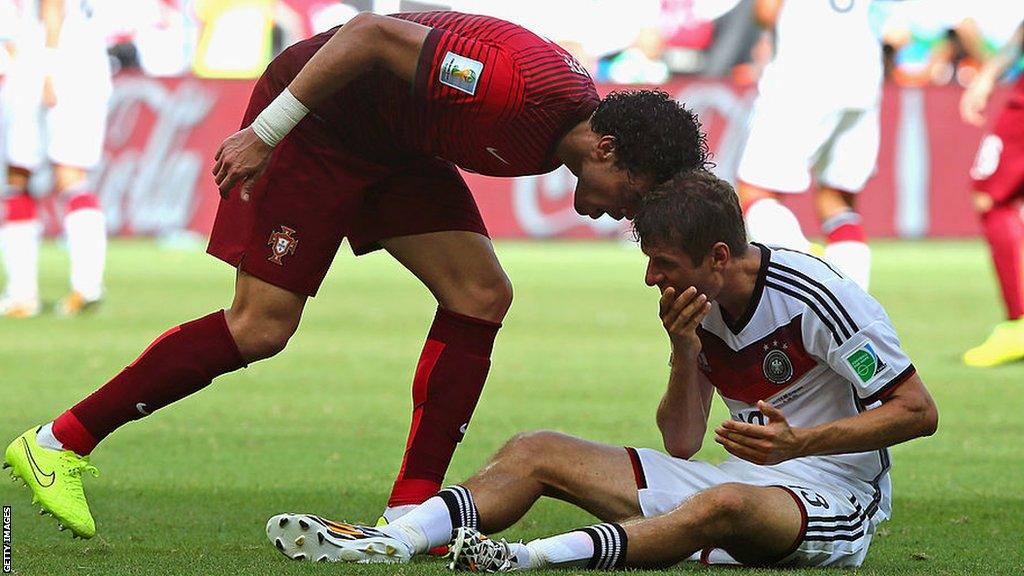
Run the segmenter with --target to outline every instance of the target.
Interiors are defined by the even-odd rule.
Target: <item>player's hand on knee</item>
[[[273,149],[257,136],[250,126],[228,137],[220,146],[215,156],[215,165],[212,171],[222,198],[227,199],[232,188],[237,184],[242,183],[240,196],[242,200],[248,201],[252,187],[264,170]]]
[[[672,342],[674,350],[700,352],[700,342],[695,330],[709,310],[711,306],[704,294],[699,294],[696,288],[691,286],[678,295],[675,288],[669,287],[663,291],[659,305],[659,311],[663,324]]]
[[[804,442],[799,432],[791,427],[782,412],[767,402],[758,401],[758,408],[767,418],[767,424],[762,425],[731,420],[727,420],[715,429],[715,441],[720,444],[731,454],[756,464],[771,465],[802,456]]]

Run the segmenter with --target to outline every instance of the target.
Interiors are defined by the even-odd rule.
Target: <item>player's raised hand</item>
[[[962,94],[959,105],[959,109],[962,120],[967,123],[978,127],[982,127],[986,120],[984,112],[993,88],[993,82],[983,77],[978,77]]]
[[[235,133],[223,141],[215,156],[215,165],[212,171],[222,198],[227,198],[232,188],[238,183],[242,185],[240,194],[241,200],[248,201],[252,187],[265,168],[273,149],[257,136],[250,126]]]
[[[723,446],[730,453],[738,457],[756,464],[771,465],[802,456],[802,441],[796,431],[790,426],[782,412],[767,402],[758,401],[758,409],[768,418],[768,423],[764,425],[728,420],[715,429],[715,441]]]
[[[664,326],[669,335],[674,348],[682,347],[695,351],[700,351],[700,342],[695,330],[700,322],[711,309],[711,305],[704,294],[699,294],[696,288],[691,286],[677,295],[675,287],[668,287],[663,291],[659,304],[659,312]]]

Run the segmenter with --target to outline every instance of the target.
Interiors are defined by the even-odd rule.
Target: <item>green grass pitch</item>
[[[382,508],[400,460],[409,419],[411,376],[434,308],[427,290],[384,254],[359,259],[342,254],[317,299],[310,302],[299,333],[282,355],[221,378],[206,390],[112,435],[93,455],[102,477],[85,481],[99,533],[84,544],[56,531],[53,519],[36,516],[21,485],[0,483],[0,504],[12,505],[13,570],[23,575],[214,574],[442,574],[441,561],[427,560],[400,567],[320,565],[288,561],[266,542],[262,527],[269,516],[282,511],[307,511],[355,521],[374,521]],[[873,289],[896,323],[906,348],[938,402],[941,416],[937,435],[893,449],[894,517],[876,536],[862,574],[1024,574],[1024,402],[1024,363],[988,372],[960,366],[961,350],[980,341],[1000,314],[987,255],[979,242],[876,243]],[[667,376],[667,341],[656,316],[657,294],[642,283],[645,260],[635,248],[613,243],[499,243],[497,250],[516,286],[516,302],[499,336],[491,376],[469,432],[450,469],[449,481],[464,479],[512,434],[525,429],[552,428],[614,444],[660,446],[653,415]],[[27,321],[0,321],[0,437],[5,443],[28,427],[46,421],[94,389],[131,360],[163,329],[230,304],[233,271],[199,252],[161,250],[152,242],[116,241],[110,248],[107,304],[92,317],[67,320],[48,315]],[[502,536],[513,539],[541,536],[592,522],[583,512],[547,500]],[[49,243],[42,253],[43,293],[52,301],[66,286],[66,253]],[[719,461],[725,453],[709,439],[700,457]],[[713,424],[726,415],[716,399]],[[706,570],[683,564],[670,572]]]

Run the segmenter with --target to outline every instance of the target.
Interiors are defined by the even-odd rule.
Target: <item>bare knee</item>
[[[277,307],[237,298],[225,314],[228,326],[243,357],[250,362],[272,357],[285,349],[289,340],[297,329],[301,315],[301,307],[297,310],[290,307]]]
[[[718,515],[729,517],[741,515],[749,507],[750,493],[750,486],[738,483],[725,483],[706,490],[705,497],[708,504]]]
[[[81,183],[86,181],[87,177],[87,172],[81,168],[61,165],[54,166],[55,187],[59,194],[66,191]]]
[[[503,271],[499,270],[494,274],[482,279],[474,278],[460,285],[456,290],[452,291],[448,299],[439,303],[445,308],[464,315],[493,322],[501,322],[511,306],[513,298],[513,289],[510,281]]]
[[[714,532],[719,536],[726,536],[741,528],[743,523],[747,521],[752,505],[750,487],[739,483],[726,483],[705,490],[693,496],[693,503],[698,504],[696,513],[700,516],[700,523]]]
[[[533,430],[535,431],[520,432],[510,438],[501,449],[500,453],[511,459],[520,460],[529,459],[543,453],[561,438],[562,434],[549,430]]]
[[[521,475],[543,481],[549,480],[553,472],[552,467],[548,461],[550,456],[558,453],[559,445],[569,437],[563,434],[548,430],[536,430],[517,434],[508,440],[495,457],[494,462],[519,471]]]

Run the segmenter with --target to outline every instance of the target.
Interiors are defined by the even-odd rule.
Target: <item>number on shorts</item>
[[[798,488],[800,493],[803,498],[809,505],[820,508],[829,509],[830,507],[826,499],[819,493],[804,489]]]
[[[983,139],[978,151],[973,165],[970,171],[970,176],[976,180],[981,180],[987,178],[993,174],[998,167],[1003,147],[1003,143],[1000,137],[996,135],[990,134]]]
[[[766,423],[764,415],[760,411],[755,410],[736,414],[734,418],[736,420],[742,422],[764,426]]]

